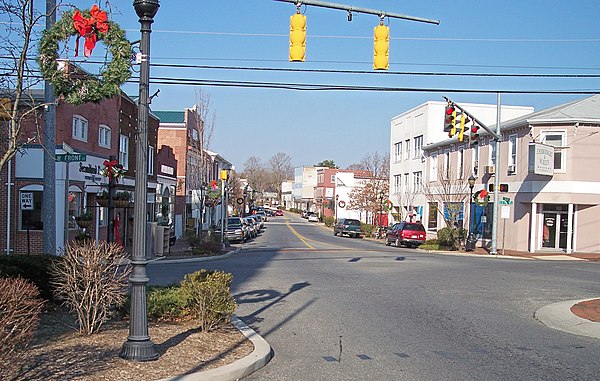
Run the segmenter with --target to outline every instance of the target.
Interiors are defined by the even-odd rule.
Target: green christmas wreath
[[[91,102],[97,103],[107,98],[112,98],[120,93],[120,86],[131,77],[131,44],[125,37],[125,33],[116,23],[107,20],[106,12],[101,12],[95,4],[91,9],[82,11],[74,10],[64,13],[61,18],[51,28],[44,30],[39,46],[39,54],[37,60],[44,79],[52,83],[56,97],[63,97],[66,102],[76,105]],[[74,76],[66,75],[59,63],[59,43],[66,40],[75,35],[78,41],[80,37],[85,37],[85,54],[87,58],[94,47],[96,41],[102,41],[105,45],[112,58],[105,66],[99,77],[87,74]]]

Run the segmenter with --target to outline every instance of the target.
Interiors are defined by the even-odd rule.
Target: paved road
[[[251,380],[445,380],[599,380],[600,372],[596,364],[600,341],[551,329],[535,320],[533,314],[539,307],[559,301],[600,296],[600,263],[528,261],[479,257],[445,256],[389,247],[364,240],[334,237],[331,231],[294,216],[270,218],[265,233],[252,242],[244,244],[241,253],[230,258],[213,262],[173,264],[156,262],[147,269],[152,283],[170,283],[180,280],[184,274],[200,267],[222,269],[234,273],[234,293],[238,302],[237,315],[268,341],[276,353],[271,363],[246,379]]]

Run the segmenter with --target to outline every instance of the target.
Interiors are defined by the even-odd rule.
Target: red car
[[[417,223],[403,221],[395,224],[386,232],[386,245],[390,246],[393,242],[396,247],[402,245],[409,247],[417,247],[426,241],[426,232],[424,227],[421,223],[415,222]]]
[[[283,216],[283,211],[279,209],[275,211],[275,216]]]

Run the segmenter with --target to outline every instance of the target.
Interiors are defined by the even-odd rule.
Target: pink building
[[[508,185],[508,192],[500,194],[501,204],[510,204],[499,208],[497,236],[498,248],[503,244],[506,249],[534,252],[553,251],[569,253],[576,252],[600,252],[600,178],[593,168],[600,168],[600,94],[591,97],[553,107],[501,123],[502,140],[499,144],[500,161],[496,164],[494,153],[496,145],[489,134],[482,132],[477,146],[458,142],[455,137],[423,147],[428,170],[425,180],[429,182],[429,186],[440,186],[444,179],[455,179],[466,183],[470,174],[477,177],[473,192],[488,188],[494,181],[494,176],[499,176],[499,183]],[[493,193],[489,193],[492,197],[487,205],[470,204],[468,195],[462,198],[465,222],[464,227],[476,233],[480,239],[480,244],[487,245],[492,238],[493,204]],[[430,201],[428,207],[430,212],[430,224],[443,225],[436,219],[442,219],[445,208],[444,201]],[[469,186],[463,186],[460,191],[469,192]],[[494,132],[497,126],[489,126]]]

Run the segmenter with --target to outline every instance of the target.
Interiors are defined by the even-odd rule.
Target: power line
[[[317,69],[305,69],[283,68],[261,67],[227,66],[205,65],[166,64],[150,64],[154,67],[175,68],[202,69],[231,70],[246,71],[260,71],[283,72],[318,73],[341,74],[359,74],[382,75],[401,75],[424,76],[450,76],[473,77],[497,77],[538,78],[600,78],[600,74],[521,74],[499,73],[454,73],[432,72],[403,72],[395,71],[377,72],[370,70],[361,70]]]

